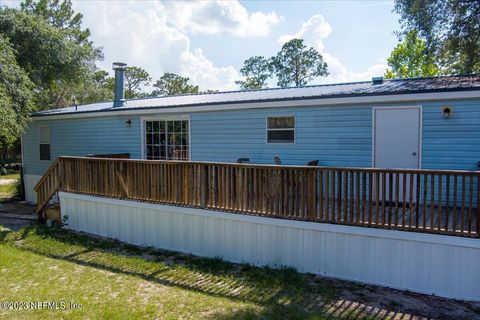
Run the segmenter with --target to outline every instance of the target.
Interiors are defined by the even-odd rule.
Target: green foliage
[[[93,103],[101,101],[106,101],[113,100],[114,96],[114,78],[109,76],[108,72],[101,70],[97,70],[91,74],[91,77],[81,84],[81,90],[74,90],[74,94],[78,104],[84,104]]]
[[[439,74],[439,68],[433,61],[432,57],[428,54],[425,41],[418,38],[418,34],[414,29],[413,31],[408,32],[403,41],[396,46],[387,60],[390,69],[386,70],[385,77],[389,79],[396,78],[406,78],[419,77],[434,76]]]
[[[107,93],[105,87],[97,83],[94,76],[96,71],[95,62],[102,58],[101,50],[95,47],[88,39],[90,35],[89,29],[81,29],[82,15],[73,11],[71,0],[45,0],[35,1],[27,0],[22,2],[20,10],[0,7],[1,52],[0,119],[0,150],[2,156],[16,152],[20,135],[31,111],[67,106],[77,103],[86,103],[110,98],[113,93]]]
[[[280,51],[276,56],[272,58],[273,64],[278,81],[278,85],[282,87],[287,87],[292,85],[297,86],[301,86],[305,85],[316,77],[328,75],[327,64],[325,63],[321,54],[313,48],[307,48],[304,44],[302,39],[293,39],[283,45]]]
[[[27,123],[28,117],[32,109],[32,91],[33,85],[29,79],[26,72],[18,65],[15,55],[15,51],[4,37],[0,34],[0,144],[3,146],[8,146],[13,144],[23,131]]]
[[[40,0],[36,1],[30,0],[26,0],[21,3],[21,10],[27,13],[41,16],[50,25],[68,34],[69,38],[79,44],[87,45],[91,46],[92,50],[96,50],[101,56],[101,50],[93,48],[93,44],[88,40],[90,33],[89,29],[82,29],[82,21],[83,15],[80,13],[75,13],[72,7],[72,2],[69,0]]]
[[[157,96],[164,96],[184,94],[197,93],[199,92],[199,87],[195,85],[189,84],[189,77],[183,77],[173,73],[169,73],[165,72],[156,82],[153,86],[156,88],[152,93],[152,95]]]
[[[107,92],[106,88],[95,81],[96,74],[95,61],[103,59],[103,55],[100,48],[96,48],[89,39],[91,34],[88,28],[82,30],[82,23],[83,15],[74,11],[70,0],[25,0],[21,5],[21,11],[40,17],[51,26],[60,31],[68,41],[76,44],[81,50],[81,55],[84,59],[83,70],[83,74],[78,72],[78,78],[68,78],[73,81],[66,83],[60,83],[57,88],[51,88],[47,94],[61,95],[53,107],[58,107],[67,106],[73,104],[85,104],[110,99],[113,97],[113,92]]]
[[[245,90],[252,90],[261,89],[267,87],[267,80],[275,74],[277,78],[277,84],[282,87],[295,86],[301,86],[305,85],[316,77],[324,76],[328,76],[327,65],[323,59],[322,55],[312,47],[307,48],[302,39],[292,39],[283,45],[281,49],[276,56],[270,58],[266,58],[262,56],[254,56],[244,61],[244,65],[240,71],[245,79],[234,82]]]
[[[480,1],[458,0],[395,0],[395,10],[401,17],[400,21],[404,34],[412,30],[417,30],[421,38],[425,39],[428,53],[442,69],[446,73],[467,73],[480,72]]]
[[[36,109],[45,109],[66,106],[72,104],[75,93],[82,90],[82,86],[90,76],[91,72],[95,69],[94,62],[99,58],[98,53],[90,44],[80,43],[78,39],[72,39],[71,33],[58,28],[48,23],[46,19],[39,15],[6,8],[0,8],[0,28],[4,37],[8,38],[15,52],[18,65],[27,73],[30,79],[35,85],[35,99]]]
[[[144,86],[150,85],[151,78],[148,72],[140,67],[133,66],[125,68],[125,90],[126,88],[125,94],[126,98],[130,98],[139,97],[141,94],[140,89]]]
[[[245,80],[238,81],[234,82],[239,85],[242,89],[247,90],[252,90],[261,89],[267,87],[267,80],[272,76],[273,72],[273,66],[271,60],[266,58],[262,56],[254,56],[244,61],[244,66],[240,70],[241,74],[246,77]]]

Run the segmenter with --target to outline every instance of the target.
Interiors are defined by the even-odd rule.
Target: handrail
[[[58,157],[52,164],[36,185],[34,189],[37,195],[37,203],[36,212],[39,216],[39,219],[42,220],[41,213],[42,209],[46,206],[52,197],[58,192],[60,188],[62,183],[61,175],[62,159]]]
[[[321,166],[291,165],[262,164],[218,162],[212,161],[194,161],[172,160],[149,160],[125,158],[100,158],[90,157],[68,156],[61,156],[62,159],[73,159],[99,161],[111,162],[112,161],[120,161],[124,162],[126,161],[145,164],[154,163],[166,163],[170,164],[185,163],[203,165],[211,165],[248,168],[262,168],[273,169],[290,168],[310,170],[314,168],[322,170],[328,170],[351,171],[353,170],[362,172],[391,173],[431,174],[452,174],[480,176],[480,171],[476,171],[449,169],[417,169],[395,168],[379,168],[357,167],[343,167]]]
[[[55,169],[59,162],[61,158],[62,157],[57,157],[47,170],[41,178],[34,187],[34,191],[37,191],[38,189],[44,182],[48,177],[51,172]]]

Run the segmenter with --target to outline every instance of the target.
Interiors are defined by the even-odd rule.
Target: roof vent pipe
[[[125,63],[119,62],[114,62],[112,67],[115,72],[115,77],[114,98],[113,107],[121,107],[125,105],[124,81],[124,71],[127,65]]]
[[[382,84],[384,79],[383,78],[382,76],[378,77],[373,77],[372,80],[372,84],[375,85]]]

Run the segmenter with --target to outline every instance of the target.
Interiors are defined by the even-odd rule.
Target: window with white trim
[[[39,156],[40,160],[51,160],[50,139],[50,127],[47,125],[43,125],[39,126]]]
[[[276,116],[274,117],[267,117],[267,143],[295,143],[295,116]]]
[[[145,122],[145,145],[146,159],[151,160],[189,160],[189,120],[149,120]]]

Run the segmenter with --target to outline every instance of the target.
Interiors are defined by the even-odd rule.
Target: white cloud
[[[317,79],[316,83],[334,83],[351,82],[360,81],[371,80],[372,77],[378,76],[382,76],[385,72],[388,66],[385,61],[380,61],[370,66],[365,70],[360,72],[356,72],[349,69],[343,64],[338,59],[327,52],[322,53],[324,59],[328,66],[329,76],[322,78]]]
[[[101,68],[110,71],[112,61],[123,61],[130,65],[140,66],[147,70],[156,81],[163,72],[172,72],[190,77],[193,83],[198,84],[201,90],[211,89],[226,90],[235,88],[234,82],[238,77],[238,73],[232,65],[217,66],[205,56],[201,48],[192,48],[190,40],[185,28],[176,26],[184,24],[180,19],[180,23],[174,18],[182,16],[188,3],[181,3],[177,5],[146,1],[84,2],[78,1],[74,3],[74,10],[84,13],[84,25],[92,30],[92,39],[96,45],[102,45],[106,60],[99,63]],[[230,13],[226,18],[218,17],[214,14],[209,19],[212,25],[224,26],[228,25],[227,21],[232,18]],[[247,21],[255,21],[257,12],[250,14],[242,7],[238,8],[230,4],[221,3],[225,8],[234,7],[240,14],[244,9]],[[228,31],[236,34],[238,26],[235,19]],[[260,22],[260,33],[265,32],[268,28]],[[198,6],[195,2],[191,5]],[[205,27],[210,28],[206,23]]]
[[[324,40],[328,38],[332,31],[330,24],[326,21],[322,15],[318,14],[312,16],[310,19],[303,23],[299,30],[296,33],[283,35],[277,41],[282,44],[292,39],[297,38],[304,39],[306,46],[312,46],[320,52],[328,66],[329,76],[315,79],[312,83],[314,84],[323,83],[330,83],[349,82],[369,80],[374,76],[383,75],[387,67],[386,61],[380,61],[370,66],[365,71],[357,72],[351,70],[346,66],[336,57],[326,51],[324,43]]]
[[[308,20],[302,24],[301,28],[294,34],[289,35],[289,34],[281,36],[278,40],[281,44],[293,39],[304,39],[308,43],[314,46],[317,50],[322,51],[324,50],[323,40],[327,38],[330,34],[332,30],[330,25],[324,18],[321,14],[318,14],[313,16]]]
[[[180,1],[173,1],[163,3],[165,12],[173,24],[184,32],[195,34],[219,34],[226,33],[242,37],[249,37],[264,36],[268,35],[271,27],[279,23],[284,18],[273,12],[268,13],[258,12],[249,13],[238,1],[198,1],[194,2]]]
[[[239,79],[239,75],[237,71],[233,66],[221,67],[215,67],[212,62],[205,57],[201,49],[196,49],[192,52],[186,51],[181,55],[180,72],[182,74],[187,75],[197,84],[201,85],[201,90],[206,88],[214,90],[231,90],[236,88],[235,80]]]

